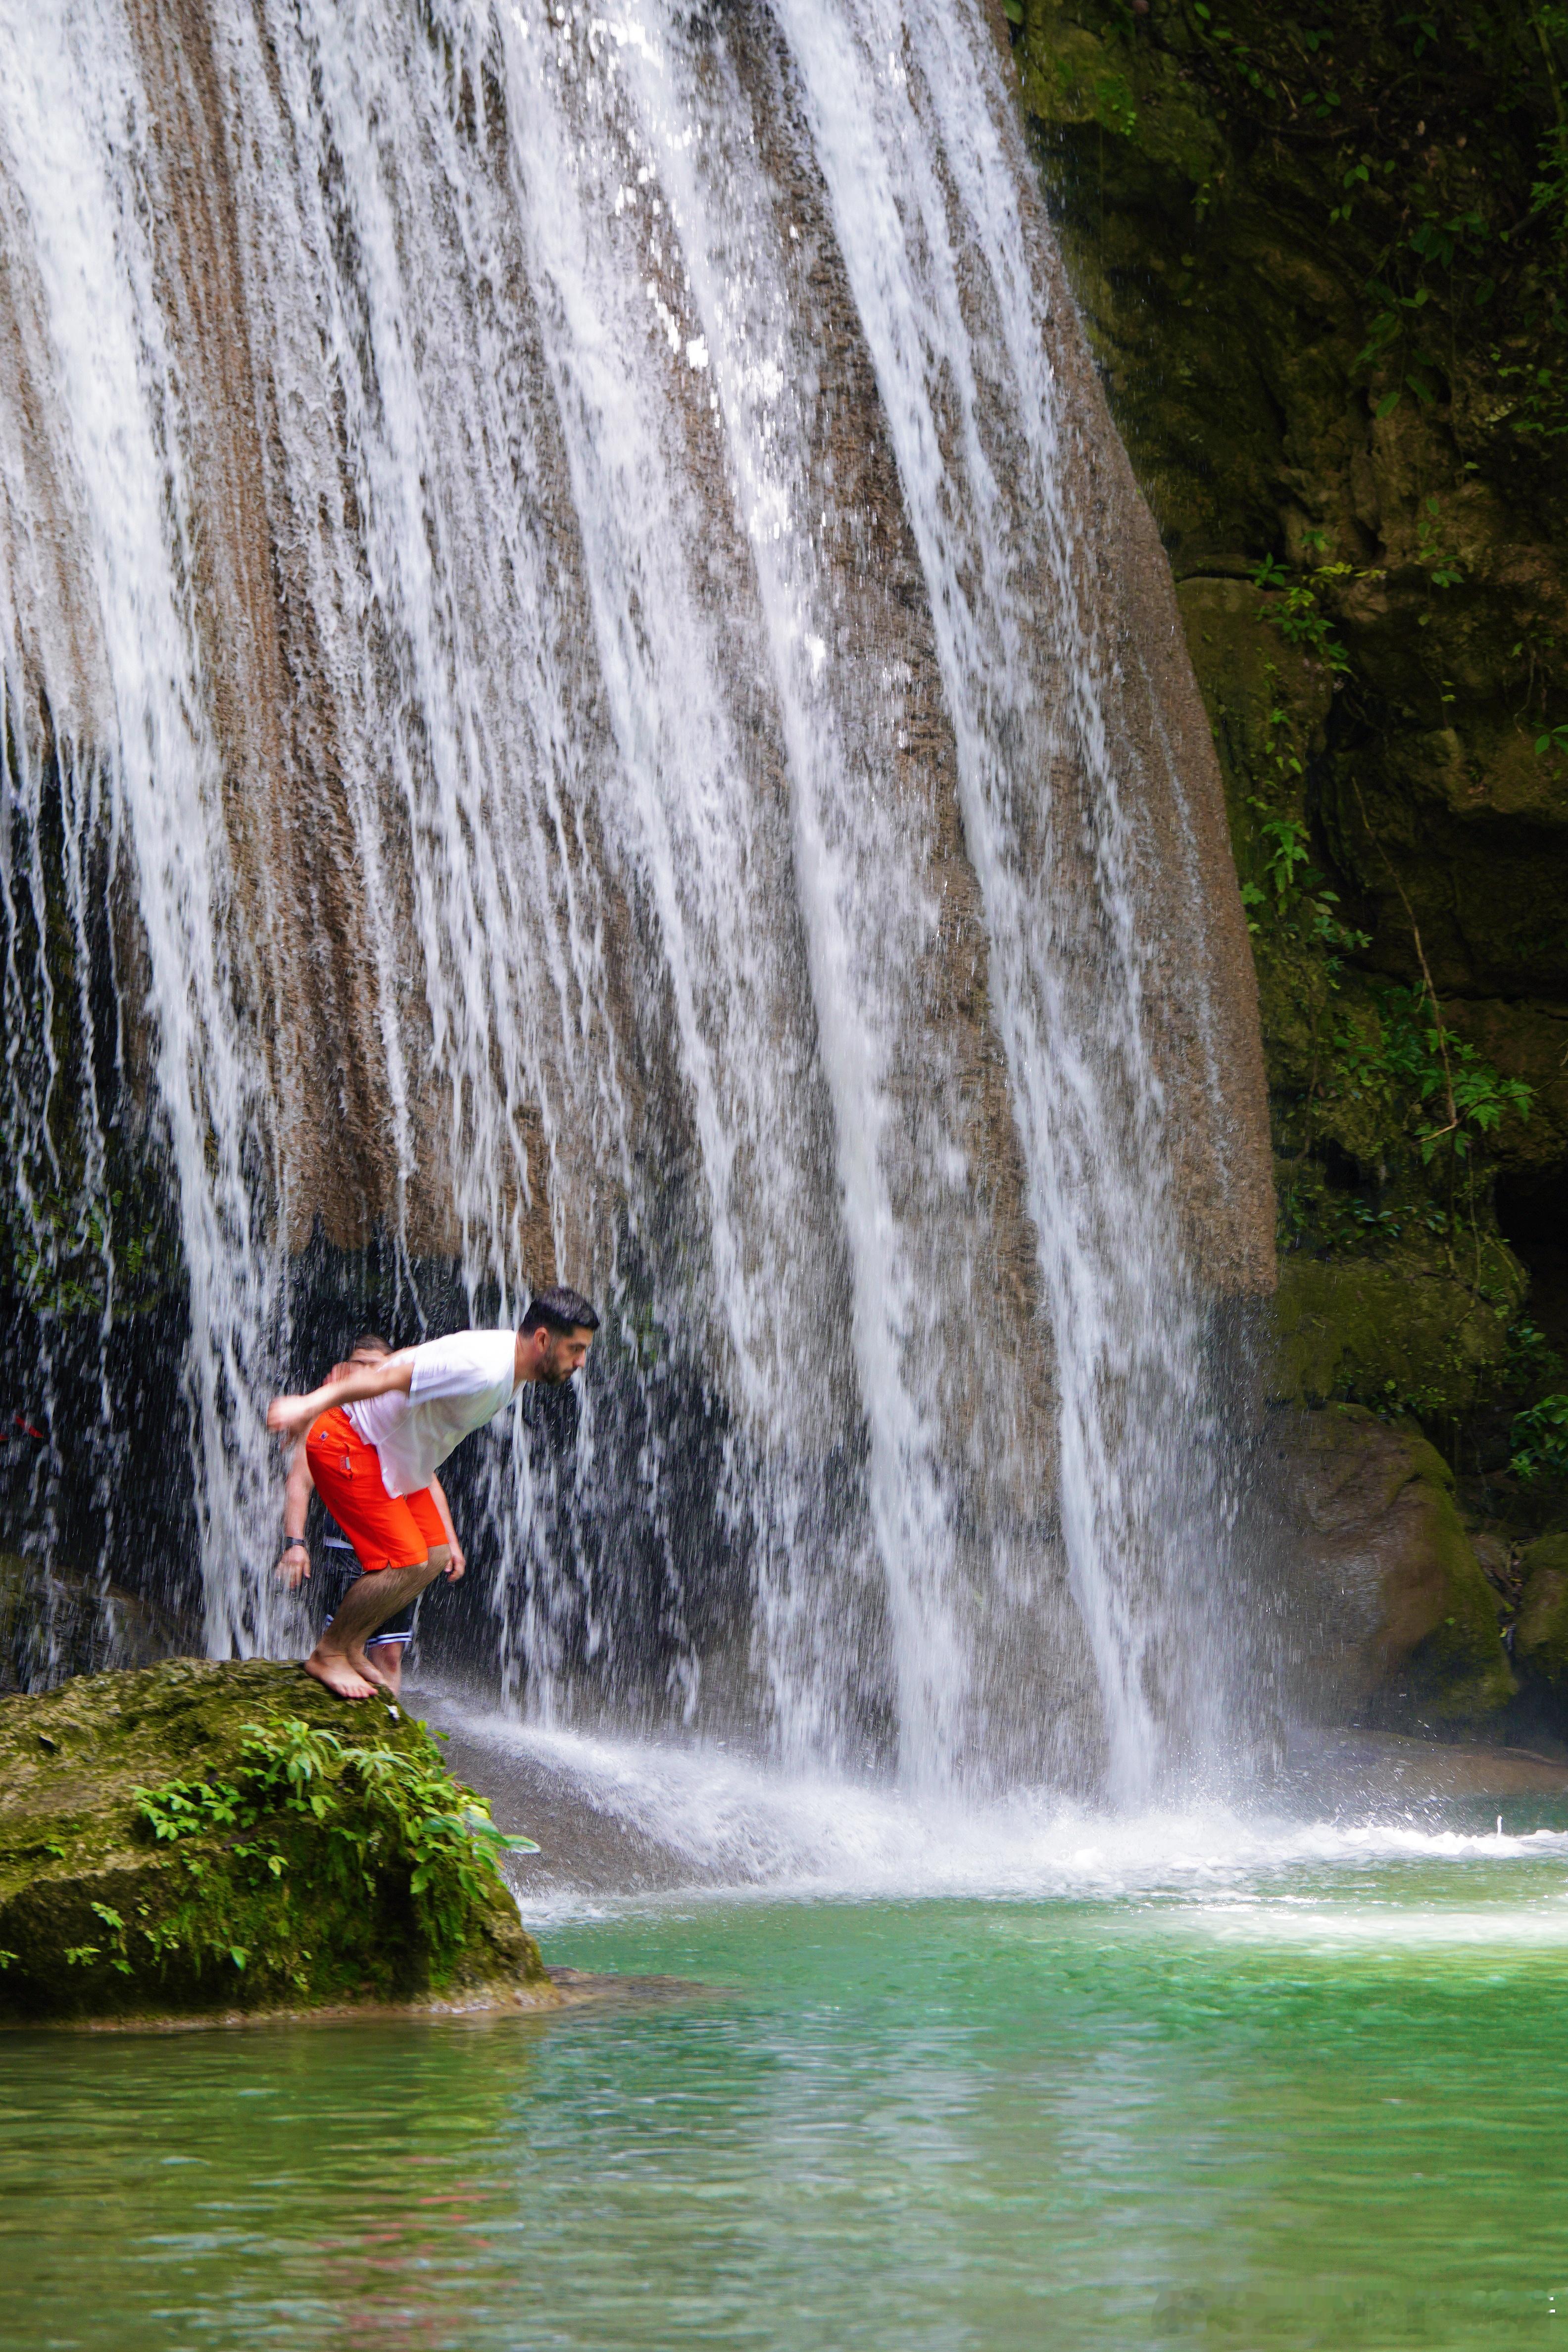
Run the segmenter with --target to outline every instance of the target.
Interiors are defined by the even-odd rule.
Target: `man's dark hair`
[[[519,1327],[525,1335],[541,1328],[558,1333],[567,1333],[575,1328],[597,1331],[600,1319],[593,1307],[583,1295],[565,1286],[548,1286],[533,1296]]]
[[[354,1339],[350,1351],[351,1355],[365,1349],[375,1349],[389,1355],[394,1352],[390,1342],[379,1333],[373,1331],[363,1332]]]

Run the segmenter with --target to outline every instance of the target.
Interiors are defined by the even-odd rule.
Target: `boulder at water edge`
[[[1288,1482],[1301,1539],[1302,1576],[1316,1608],[1311,1623],[1329,1632],[1313,1661],[1325,1714],[1427,1730],[1466,1732],[1484,1727],[1513,1696],[1515,1685],[1499,1629],[1497,1601],[1455,1505],[1453,1475],[1431,1444],[1413,1430],[1390,1427],[1359,1406],[1340,1405],[1294,1418],[1286,1430]]]
[[[1522,1587],[1513,1643],[1515,1661],[1531,1694],[1556,1700],[1559,1710],[1568,1696],[1568,1534],[1555,1533],[1539,1539],[1525,1550],[1520,1563]]]
[[[0,2020],[12,2022],[298,2011],[380,2003],[456,2006],[548,2004],[557,1998],[498,1868],[485,1806],[451,1779],[424,1726],[375,1702],[338,1703],[296,1666],[178,1660],[79,1678],[46,1695],[0,1701]]]

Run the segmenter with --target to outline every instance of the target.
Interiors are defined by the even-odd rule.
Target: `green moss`
[[[1540,1688],[1559,1698],[1568,1696],[1568,1535],[1559,1534],[1541,1538],[1524,1552],[1521,1564],[1523,1586],[1513,1637],[1513,1656],[1527,1685]]]
[[[1479,1729],[1514,1696],[1514,1682],[1500,1638],[1495,1597],[1457,1509],[1452,1474],[1435,1448],[1412,1429],[1390,1427],[1367,1409],[1342,1403],[1306,1413],[1289,1423],[1296,1506],[1304,1517],[1310,1574],[1322,1580],[1324,1654],[1321,1660],[1334,1709],[1346,1706],[1375,1720],[1453,1732]]]
[[[1499,1136],[1499,1148],[1511,1172],[1530,1180],[1549,1177],[1568,1160],[1568,1006],[1529,998],[1510,1002],[1493,998],[1455,1002],[1450,1010],[1455,1027],[1497,1066],[1517,1073],[1531,1087],[1532,1102],[1529,1120],[1507,1119]]]
[[[1449,1496],[1431,1501],[1429,1538],[1439,1593],[1432,1628],[1408,1654],[1403,1678],[1405,1706],[1416,1719],[1437,1727],[1478,1728],[1509,1703],[1517,1689],[1499,1631],[1495,1599]]]
[[[1348,0],[1321,19],[1298,19],[1254,0],[1132,10],[1121,0],[1027,0],[1018,55],[1067,261],[1133,464],[1170,549],[1193,661],[1213,722],[1253,936],[1281,1184],[1281,1250],[1334,1270],[1286,1276],[1283,1387],[1292,1395],[1344,1395],[1479,1432],[1516,1402],[1500,1339],[1525,1281],[1493,1213],[1498,1174],[1528,1187],[1535,1230],[1568,1174],[1568,923],[1561,884],[1568,816],[1568,235],[1563,24],[1496,4],[1412,13],[1389,0]],[[1447,1051],[1486,1098],[1455,1128],[1429,1066]],[[1568,1331],[1545,1288],[1535,1313],[1563,1350]]]
[[[1075,129],[1090,126],[1134,147],[1150,164],[1192,188],[1209,184],[1225,164],[1225,141],[1208,109],[1198,100],[1175,58],[1164,51],[1131,49],[1102,18],[1097,26],[1057,0],[1029,0],[1018,57],[1025,104],[1039,122]]]
[[[0,2015],[36,2017],[305,2008],[363,2000],[407,2000],[493,1986],[544,1985],[540,1956],[485,1849],[460,1832],[467,1794],[447,1778],[424,1727],[374,1705],[342,1706],[295,1667],[176,1661],[151,1668],[81,1678],[45,1696],[0,1703]],[[192,1812],[188,1834],[160,1837],[183,1804]]]
[[[1296,1256],[1282,1261],[1277,1314],[1279,1343],[1272,1384],[1278,1400],[1310,1406],[1343,1399],[1387,1414],[1415,1414],[1425,1422],[1459,1419],[1471,1410],[1479,1394],[1490,1393],[1505,1373],[1509,1318],[1477,1297],[1469,1286],[1413,1263],[1374,1264],[1360,1258],[1336,1263]]]

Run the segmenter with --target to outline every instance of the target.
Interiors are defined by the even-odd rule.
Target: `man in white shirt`
[[[303,1440],[295,1443],[285,1487],[283,1544],[276,1572],[280,1580],[292,1591],[314,1576],[311,1552],[305,1538],[309,1507],[315,1487]],[[313,1593],[327,1625],[361,1574],[353,1548],[328,1512],[323,1511],[325,1526],[320,1539],[320,1574],[314,1577]],[[394,1612],[377,1630],[363,1638],[363,1646],[390,1697],[398,1696],[405,1648],[414,1637],[417,1599]],[[346,1358],[333,1365],[327,1378],[336,1380],[355,1368],[383,1363],[394,1352],[389,1342],[375,1332],[361,1333]],[[457,1582],[464,1573],[466,1563],[441,1482],[433,1475],[428,1487],[444,1524],[450,1558],[444,1572],[447,1581]]]
[[[323,1503],[351,1541],[362,1570],[304,1665],[340,1697],[357,1701],[386,1685],[364,1651],[366,1638],[453,1564],[447,1524],[431,1489],[435,1473],[462,1438],[494,1417],[523,1381],[565,1382],[584,1360],[599,1319],[586,1298],[564,1286],[552,1286],[535,1296],[518,1330],[462,1331],[354,1367],[305,1396],[276,1397],[268,1409],[268,1427],[284,1437],[303,1438],[311,1479]]]

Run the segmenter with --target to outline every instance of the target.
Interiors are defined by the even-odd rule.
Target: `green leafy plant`
[[[1275,913],[1282,916],[1295,893],[1298,866],[1306,863],[1310,854],[1304,824],[1289,818],[1266,817],[1258,829],[1265,846],[1262,864],[1263,884],[1249,882],[1242,887],[1243,903],[1250,907],[1272,904]],[[1265,804],[1255,801],[1253,805],[1260,808]]]
[[[1343,955],[1367,946],[1368,935],[1345,924],[1340,917],[1338,895],[1310,861],[1310,830],[1305,817],[1258,795],[1249,795],[1248,805],[1258,813],[1257,836],[1261,853],[1240,893],[1252,934],[1258,937],[1263,927],[1250,910],[1267,910],[1271,919],[1270,937],[1292,943],[1307,942],[1322,955],[1322,968],[1331,988],[1337,984]],[[1272,700],[1265,719],[1266,764],[1272,772],[1272,788],[1286,803],[1300,794],[1306,771],[1289,711],[1281,701]],[[1265,672],[1271,693],[1277,688],[1277,674],[1270,663]]]
[[[227,1780],[178,1780],[133,1791],[136,1812],[149,1838],[178,1849],[192,1894],[173,1914],[139,1930],[157,1956],[225,1959],[242,1969],[259,1945],[269,1966],[293,1967],[259,1892],[288,1879],[311,1907],[352,1912],[390,1884],[401,1888],[413,1909],[417,1936],[437,1979],[449,1971],[462,1948],[474,1908],[500,1885],[495,1859],[502,1852],[537,1852],[533,1842],[500,1832],[489,1817],[488,1803],[455,1784],[428,1739],[418,1749],[346,1743],[331,1730],[289,1717],[245,1728],[239,1766]],[[221,1885],[211,1874],[219,1857],[227,1866]]]
[[[1544,1478],[1555,1483],[1568,1482],[1568,1393],[1548,1395],[1513,1419],[1512,1429],[1513,1454],[1509,1466],[1515,1476],[1527,1485]]]
[[[1526,1082],[1503,1076],[1447,1025],[1436,1003],[1424,990],[1391,986],[1375,992],[1378,1013],[1375,1033],[1346,1027],[1335,1034],[1336,1076],[1345,1091],[1379,1094],[1418,1150],[1423,1164],[1428,1165],[1445,1142],[1458,1160],[1467,1160],[1479,1138],[1494,1132],[1507,1112],[1528,1119],[1534,1097]]]
[[[1418,518],[1416,562],[1426,572],[1432,586],[1443,590],[1463,585],[1465,575],[1455,556],[1445,550],[1441,502],[1433,495],[1425,501],[1425,512]]]
[[[1507,1334],[1506,1373],[1509,1386],[1516,1392],[1542,1390],[1562,1374],[1563,1368],[1562,1359],[1551,1346],[1544,1333],[1529,1320],[1521,1318],[1511,1324]]]
[[[1360,286],[1365,321],[1356,366],[1375,416],[1387,421],[1404,405],[1435,413],[1463,383],[1488,430],[1528,452],[1568,432],[1568,110],[1562,79],[1565,10],[1553,0],[1394,13],[1378,0],[1344,0],[1318,26],[1245,0],[1219,12],[1199,0],[1178,0],[1169,10],[1117,15],[1121,42],[1163,47],[1194,79],[1243,154],[1270,156],[1292,202],[1321,192],[1334,257]],[[1202,218],[1224,171],[1206,175],[1194,195]]]
[[[1305,821],[1270,815],[1259,824],[1258,833],[1265,848],[1261,865],[1262,882],[1248,881],[1240,887],[1243,905],[1248,908],[1268,908],[1282,934],[1294,940],[1305,940],[1324,951],[1324,970],[1331,986],[1337,984],[1343,953],[1369,945],[1369,935],[1343,923],[1338,913],[1339,895],[1327,886],[1322,874],[1308,863],[1310,854]],[[1261,925],[1249,918],[1249,929],[1257,936]]]
[[[1267,554],[1257,562],[1252,573],[1253,584],[1265,592],[1268,599],[1259,616],[1276,626],[1286,642],[1304,647],[1322,662],[1337,678],[1350,668],[1349,652],[1336,634],[1322,601],[1326,593],[1344,580],[1373,576],[1341,561],[1316,565],[1306,574],[1293,573]]]
[[[56,1318],[133,1312],[150,1303],[174,1277],[175,1253],[169,1233],[153,1223],[150,1211],[118,1189],[106,1195],[94,1192],[84,1177],[75,1192],[58,1185],[35,1190],[24,1184],[15,1189],[0,1210],[0,1278],[15,1288],[29,1309]]]
[[[1401,1186],[1389,1197],[1380,1192],[1370,1196],[1330,1184],[1321,1168],[1309,1163],[1295,1166],[1280,1203],[1279,1239],[1281,1249],[1377,1257],[1405,1241],[1447,1240],[1450,1231],[1448,1214],[1440,1205]]]

